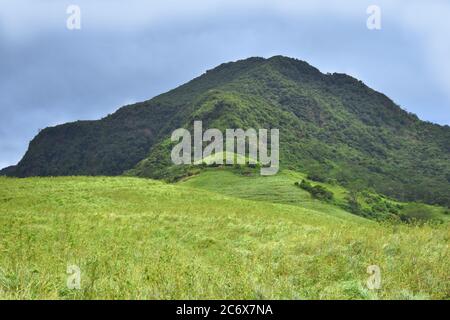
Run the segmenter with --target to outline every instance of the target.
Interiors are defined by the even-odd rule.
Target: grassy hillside
[[[203,189],[238,198],[294,205],[313,210],[317,210],[331,214],[348,216],[349,210],[348,198],[350,191],[336,184],[308,180],[309,175],[289,170],[284,170],[273,176],[260,176],[257,169],[253,170],[247,167],[234,168],[226,167],[219,168],[204,168],[200,171],[193,171],[196,175],[189,175],[180,181],[181,185]],[[352,212],[358,215],[377,220],[395,219],[407,214],[413,206],[416,210],[425,212],[424,219],[446,222],[450,221],[450,213],[448,209],[442,207],[419,204],[399,202],[370,192],[359,192],[356,196],[358,202],[361,207],[359,212]],[[312,195],[294,184],[304,179],[313,185],[319,185],[333,193],[333,199],[329,201],[322,201],[311,196]]]
[[[284,190],[283,184],[275,181],[287,176],[273,177],[273,193],[252,183],[253,194],[273,194],[284,198],[272,198],[273,202],[242,199],[196,188],[213,184],[208,174],[179,185],[170,185],[159,181],[122,177],[111,178],[93,177],[30,178],[24,179],[0,178],[0,299],[23,298],[85,299],[106,298],[158,299],[171,298],[254,298],[295,299],[334,298],[365,299],[450,298],[449,228],[447,224],[414,226],[403,224],[380,224],[339,210],[326,204],[314,206],[303,191]],[[73,264],[78,265],[82,271],[81,290],[69,291],[66,286],[66,267]],[[365,284],[368,276],[365,269],[372,264],[379,265],[382,273],[382,289],[374,291],[368,290]],[[223,173],[224,189],[229,195],[240,193],[225,182],[235,177]],[[291,205],[302,198],[304,205]]]
[[[341,210],[334,205],[313,199],[309,193],[295,186],[294,183],[302,179],[306,179],[306,175],[290,171],[283,171],[276,175],[272,176],[261,176],[257,173],[250,176],[241,174],[232,169],[222,168],[220,169],[209,169],[196,176],[189,177],[180,181],[180,185],[204,189],[226,195],[245,199],[300,206],[304,208],[326,212],[333,215],[347,217],[349,212]],[[343,202],[345,191],[343,188],[336,186],[333,190],[338,197],[337,202]]]

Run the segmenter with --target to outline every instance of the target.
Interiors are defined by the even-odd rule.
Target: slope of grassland
[[[223,167],[218,168],[206,168],[199,174],[189,176],[178,183],[185,186],[207,190],[234,197],[245,199],[294,205],[309,209],[327,213],[332,215],[343,216],[349,218],[349,212],[344,210],[347,206],[347,202],[346,197],[350,194],[348,190],[336,184],[324,183],[313,181],[308,181],[314,185],[320,185],[333,193],[333,200],[328,203],[312,198],[310,193],[296,186],[295,183],[304,180],[308,180],[307,174],[290,170],[281,170],[277,175],[269,176],[261,176],[257,170],[245,171],[249,169],[245,167],[243,171]],[[433,219],[448,223],[450,219],[446,209],[442,207],[422,204],[421,206],[426,208],[430,215],[429,219]],[[383,197],[383,201],[402,206],[407,208],[410,203],[404,203]],[[366,197],[360,193],[358,199],[363,208],[369,208]],[[375,196],[382,197],[374,193],[371,194]]]
[[[180,182],[181,185],[208,190],[226,195],[245,199],[287,204],[296,205],[309,209],[324,212],[328,214],[335,215],[351,219],[349,213],[334,206],[312,198],[308,192],[293,184],[306,178],[306,174],[299,173],[294,171],[284,170],[273,176],[262,176],[256,172],[249,175],[241,175],[227,168],[214,168],[205,170],[201,174],[189,177]],[[326,185],[335,194],[336,202],[343,204],[346,191],[343,187]]]
[[[446,299],[450,298],[449,269],[449,232],[447,224],[415,226],[382,224],[319,206],[301,206],[241,199],[187,186],[171,185],[152,180],[122,177],[65,177],[61,178],[30,178],[24,179],[0,178],[0,299],[29,298],[34,299],[105,298],[112,299],[221,298],[328,299],[332,298],[363,299],[427,298]],[[366,288],[367,267],[374,264],[381,268],[382,286],[380,290],[371,291]],[[68,290],[66,284],[66,267],[75,264],[81,268],[81,290]]]

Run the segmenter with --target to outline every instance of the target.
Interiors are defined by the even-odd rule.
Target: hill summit
[[[170,165],[170,135],[173,130],[183,127],[190,128],[195,120],[202,120],[205,127],[223,130],[227,128],[278,128],[280,132],[280,167],[306,172],[320,180],[326,180],[354,189],[369,188],[400,200],[419,201],[450,206],[450,128],[422,121],[414,115],[403,110],[386,96],[373,90],[357,79],[344,74],[324,74],[304,61],[280,56],[267,59],[257,57],[223,64],[177,88],[147,101],[123,107],[113,114],[97,121],[78,121],[44,129],[31,142],[28,150],[18,165],[1,170],[1,174],[19,177],[73,175],[120,175],[124,173],[145,177],[164,178]]]

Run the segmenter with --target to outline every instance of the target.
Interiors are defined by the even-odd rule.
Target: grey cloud
[[[29,141],[39,128],[79,119],[97,119],[128,103],[144,100],[173,88],[223,62],[254,56],[288,55],[308,61],[324,72],[344,72],[352,74],[376,89],[385,93],[403,107],[424,119],[450,125],[450,92],[446,91],[429,65],[429,55],[425,54],[418,35],[407,33],[394,14],[398,8],[384,1],[387,12],[382,31],[372,32],[365,28],[365,2],[346,1],[346,6],[328,5],[324,1],[310,2],[307,7],[282,1],[262,5],[260,1],[231,1],[191,2],[185,1],[157,2],[131,1],[126,4],[122,1],[83,1],[77,1],[82,8],[82,31],[65,30],[65,7],[70,1],[42,1],[40,7],[35,1],[21,2],[9,1],[0,15],[0,164],[12,164],[17,162],[25,151]],[[31,15],[24,4],[37,9]]]

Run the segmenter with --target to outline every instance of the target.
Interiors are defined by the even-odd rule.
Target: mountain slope
[[[145,102],[122,108],[112,115],[98,121],[77,122],[43,130],[30,144],[29,150],[11,174],[19,177],[41,175],[117,175],[129,170],[129,174],[146,177],[164,178],[171,166],[170,157],[171,144],[168,138],[173,130],[180,127],[191,128],[194,120],[203,120],[203,128],[280,128],[280,162],[283,167],[312,173],[322,179],[333,180],[351,189],[370,188],[401,200],[413,200],[450,205],[450,128],[424,122],[403,110],[384,95],[369,88],[360,81],[343,74],[324,74],[305,62],[280,56],[267,59],[255,58],[224,64],[173,90]]]

